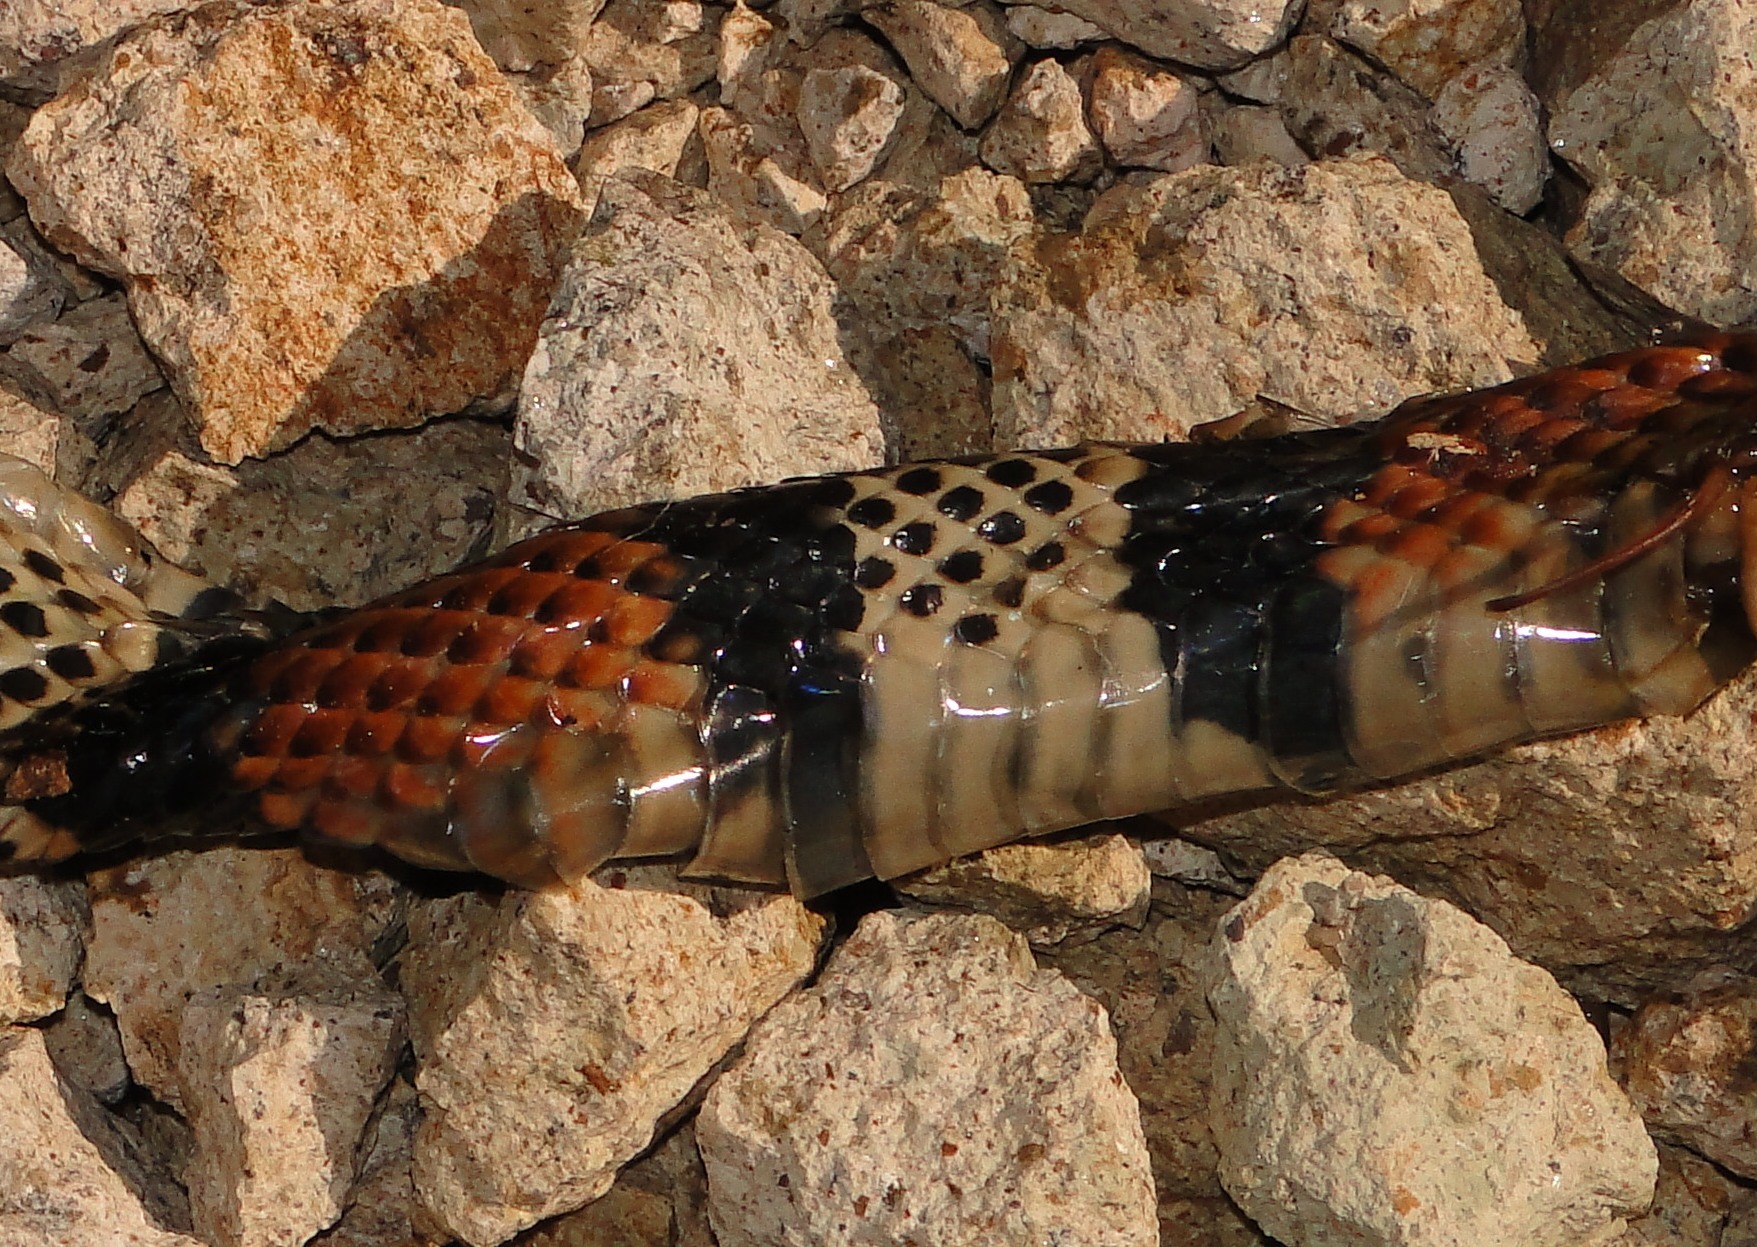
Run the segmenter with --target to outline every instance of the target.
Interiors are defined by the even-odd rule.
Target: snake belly
[[[14,773],[53,771],[61,781],[40,793],[9,783],[0,854],[29,860],[142,838],[241,808],[262,824],[533,886],[575,879],[612,858],[678,855],[691,875],[777,885],[811,897],[869,877],[890,878],[1025,836],[1262,789],[1323,793],[1407,775],[1533,737],[1692,708],[1752,660],[1749,460],[1757,443],[1757,336],[1706,334],[1469,393],[1413,400],[1379,421],[1254,441],[1075,448],[892,467],[620,510],[546,531],[483,562],[294,633],[185,657],[10,731],[3,744]]]

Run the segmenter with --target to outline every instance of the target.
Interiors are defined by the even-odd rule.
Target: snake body
[[[1319,793],[1396,778],[1527,739],[1646,714],[1687,712],[1752,660],[1757,561],[1750,494],[1757,485],[1757,335],[1715,334],[1595,360],[1472,393],[1414,399],[1381,420],[1251,442],[1095,446],[892,467],[615,511],[547,531],[481,563],[297,630],[231,611],[143,554],[124,530],[103,529],[128,556],[80,560],[103,544],[2,530],[0,743],[6,778],[0,856],[35,861],[199,827],[239,811],[264,824],[532,886],[575,879],[611,858],[679,855],[692,875],[788,886],[808,897],[869,877],[889,878],[1023,836],[1265,788]],[[174,643],[86,669],[68,653],[108,656],[142,628]],[[98,509],[40,482],[36,509],[93,518]],[[82,609],[36,620],[61,587],[80,577]]]

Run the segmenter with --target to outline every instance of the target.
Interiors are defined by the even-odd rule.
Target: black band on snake
[[[319,623],[252,615],[156,557],[124,525],[17,464],[0,472],[0,857],[31,862],[221,827],[235,817],[534,887],[574,879],[611,858],[680,855],[693,875],[789,886],[803,896],[907,872],[1025,836],[1264,788],[1320,793],[1396,778],[1539,736],[1693,708],[1751,661],[1757,586],[1757,336],[1724,333],[1608,357],[1473,393],[1412,400],[1377,422],[1248,442],[1095,446],[892,467],[612,512],[550,530],[481,563]]]

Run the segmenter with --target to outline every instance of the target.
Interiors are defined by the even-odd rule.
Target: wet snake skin
[[[552,529],[478,564],[284,636],[259,621],[144,660],[108,639],[133,627],[174,636],[200,591],[122,594],[141,574],[9,528],[0,601],[1,856],[32,862],[215,825],[228,816],[533,886],[576,879],[611,858],[678,855],[691,875],[786,886],[809,897],[867,878],[895,876],[1024,836],[1261,789],[1322,793],[1397,778],[1519,741],[1640,715],[1686,713],[1751,661],[1757,576],[1757,336],[1729,334],[1632,351],[1473,393],[1416,399],[1378,421],[1257,441],[1078,448],[892,467],[616,511]],[[107,611],[24,617],[78,565],[82,598]],[[94,654],[91,674],[62,654]]]

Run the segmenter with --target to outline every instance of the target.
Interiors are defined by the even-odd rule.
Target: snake
[[[620,509],[551,528],[481,561],[358,608],[310,615],[257,610],[161,557],[125,522],[17,460],[0,464],[0,860],[14,867],[255,827],[381,850],[420,867],[479,872],[521,887],[564,885],[617,858],[676,858],[684,876],[790,889],[806,899],[1024,838],[1248,793],[1322,795],[1396,781],[1528,740],[1641,716],[1688,714],[1757,655],[1757,334],[1702,332],[1481,389],[1413,398],[1380,418],[1263,438],[1071,447],[904,464]]]

